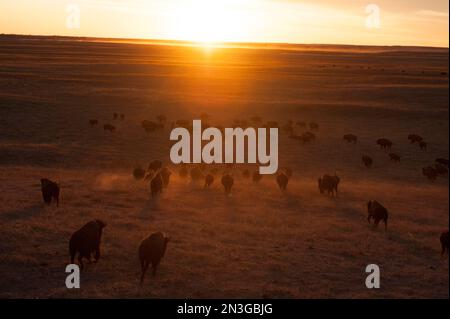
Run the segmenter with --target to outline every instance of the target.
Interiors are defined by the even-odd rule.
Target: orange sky
[[[301,43],[362,44],[375,45],[415,45],[448,47],[449,30],[448,0],[393,0],[389,1],[331,0],[316,1],[310,0],[145,0],[0,0],[0,33],[136,38],[188,40],[204,42],[268,42]]]

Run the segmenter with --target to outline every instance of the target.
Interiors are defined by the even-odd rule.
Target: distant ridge
[[[450,48],[442,47],[408,46],[395,45],[391,46],[361,45],[331,44],[306,44],[284,43],[243,42],[204,43],[192,41],[153,39],[114,38],[73,36],[39,35],[0,34],[0,41],[7,39],[27,40],[56,41],[77,41],[86,42],[140,44],[145,45],[164,45],[187,46],[203,46],[223,48],[269,49],[276,50],[309,51],[335,51],[376,53],[381,52],[448,52]]]

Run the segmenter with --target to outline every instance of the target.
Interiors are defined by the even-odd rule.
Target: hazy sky
[[[0,33],[58,35],[164,39],[192,40],[205,42],[218,41],[313,43],[443,46],[448,48],[449,34],[449,0],[371,0],[367,1],[355,0],[168,0],[0,0]]]

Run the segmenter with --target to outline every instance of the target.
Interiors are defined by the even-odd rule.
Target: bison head
[[[101,230],[102,229],[105,227],[106,227],[106,223],[101,220],[97,219],[95,221]]]

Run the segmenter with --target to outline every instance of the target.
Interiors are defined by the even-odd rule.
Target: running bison
[[[228,195],[231,193],[231,189],[234,183],[234,180],[232,176],[228,174],[227,174],[222,177],[221,182],[224,187],[226,195]]]
[[[377,145],[379,145],[381,149],[391,150],[393,143],[389,139],[383,138],[381,138],[376,141]]]
[[[347,141],[345,142],[356,144],[358,139],[358,137],[356,135],[352,134],[347,134],[343,136],[343,140]]]
[[[420,136],[416,134],[410,134],[409,136],[408,134],[408,139],[409,139],[411,143],[417,143],[415,142],[420,143],[424,139]]]
[[[209,187],[213,184],[214,180],[214,176],[212,174],[208,174],[207,176],[206,174],[204,188],[208,188]]]
[[[69,249],[71,260],[71,262],[73,265],[76,254],[78,253],[78,261],[81,271],[84,266],[82,260],[84,257],[91,263],[91,254],[95,253],[94,254],[94,261],[97,262],[100,257],[100,247],[102,232],[103,228],[107,225],[103,221],[96,219],[91,221],[86,224],[80,229],[73,233],[70,239],[69,245]]]
[[[449,165],[449,160],[445,158],[438,158],[434,161],[438,164],[444,165],[444,166],[448,167]]]
[[[284,173],[282,172],[278,174],[276,180],[279,187],[281,191],[285,191],[287,187],[288,181],[289,183],[289,177]]]
[[[58,184],[48,179],[43,178],[43,179],[39,180],[41,181],[41,189],[44,202],[49,205],[51,204],[52,198],[56,203],[57,207],[59,206],[59,202],[60,188]]]
[[[309,125],[309,126],[311,130],[316,130],[316,132],[319,128],[319,125],[318,124],[314,122],[310,122]]]
[[[374,221],[374,227],[376,228],[382,219],[385,225],[385,229],[387,229],[388,213],[387,209],[378,202],[374,200],[372,200],[367,203],[368,218],[367,219],[370,225],[372,218]]]
[[[422,171],[423,175],[427,177],[429,180],[434,181],[436,180],[438,175],[436,169],[430,166],[423,168]]]
[[[421,141],[420,143],[419,141],[419,146],[421,150],[427,150],[428,145],[427,142],[423,141]]]
[[[338,186],[340,182],[340,178],[336,175],[332,176],[326,174],[322,177],[318,179],[318,184],[320,193],[322,194],[326,192],[330,195],[333,196],[337,196],[338,192]]]
[[[398,156],[400,155],[394,153],[390,153],[389,156],[391,161],[398,162],[400,162],[401,158],[401,156]]]
[[[144,280],[145,274],[150,264],[152,264],[152,273],[155,277],[157,268],[161,260],[164,256],[167,248],[167,245],[171,238],[165,236],[163,233],[159,232],[152,234],[146,238],[140,243],[139,250],[139,256],[141,267],[141,280],[140,278],[141,285]]]
[[[370,168],[372,166],[373,162],[372,158],[369,156],[365,155],[363,156],[362,157],[362,161],[366,168]]]
[[[145,177],[145,173],[146,173],[144,169],[142,167],[138,166],[139,167],[135,167],[133,171],[133,175],[136,180],[141,180]]]
[[[116,129],[115,126],[114,126],[110,124],[106,124],[103,126],[104,130],[104,131],[108,131],[112,133],[115,132]]]
[[[436,172],[437,175],[445,177],[448,176],[448,171],[447,167],[441,164],[435,164],[434,168]]]

